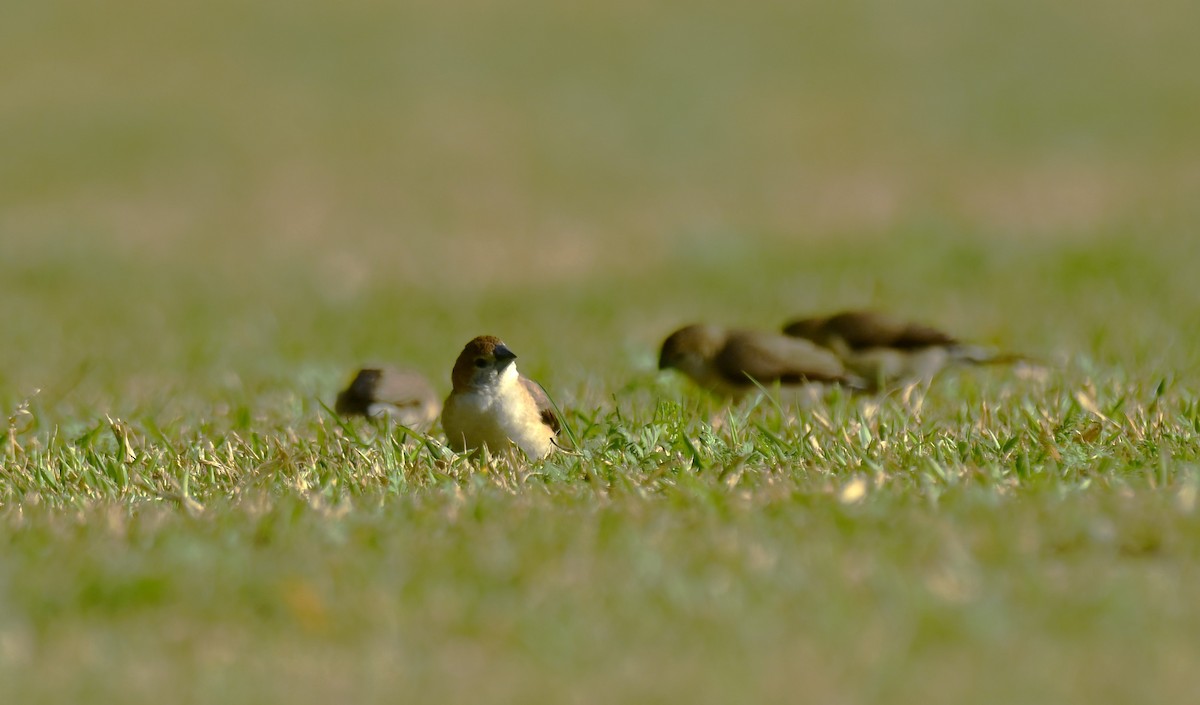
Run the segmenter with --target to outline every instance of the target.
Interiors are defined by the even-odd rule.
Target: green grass
[[[6,702],[812,702],[833,703],[1192,702],[1200,653],[1200,402],[1199,73],[1196,4],[1164,1],[1136,12],[1120,2],[842,3],[517,3],[49,2],[15,1],[0,24],[0,627],[0,698]],[[1044,376],[1002,369],[952,371],[912,398],[831,396],[808,407],[756,399],[727,412],[680,379],[654,371],[658,342],[675,326],[698,319],[773,328],[797,313],[873,305],[1046,361]],[[436,447],[333,418],[325,407],[362,361],[403,363],[425,371],[443,392],[460,346],[481,333],[500,334],[561,405],[580,450],[535,464],[475,466]]]

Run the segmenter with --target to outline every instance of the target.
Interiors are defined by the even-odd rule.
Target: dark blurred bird
[[[1027,361],[1023,356],[1000,352],[983,347],[964,343],[948,333],[923,324],[907,321],[874,311],[844,311],[830,315],[800,319],[787,323],[783,329],[784,333],[797,339],[809,341],[833,351],[850,371],[866,379],[877,387],[889,384],[931,380],[939,371],[952,364],[1002,364]]]
[[[723,328],[715,325],[696,324],[681,328],[666,338],[662,345],[658,369],[677,369],[702,387],[721,396],[736,399],[762,385],[794,386],[815,383],[833,383],[855,388],[864,387],[863,380],[848,372],[839,357],[830,350],[808,341],[770,332]]]
[[[372,367],[360,369],[347,388],[338,394],[335,404],[335,412],[347,416],[358,415],[377,418],[387,418],[400,425],[419,432],[427,432],[442,409],[439,399],[433,387],[423,375],[411,370]]]
[[[519,374],[515,364],[516,355],[499,339],[493,336],[479,336],[468,342],[457,359],[452,371],[452,391],[445,401],[442,422],[450,447],[457,451],[474,450],[486,445],[491,452],[500,452],[515,445],[531,459],[539,459],[549,454],[555,447],[554,439],[560,429],[559,420],[547,395],[536,382]]]

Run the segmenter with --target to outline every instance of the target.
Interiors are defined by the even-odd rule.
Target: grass
[[[1197,687],[1200,457],[1200,291],[1195,286],[1200,101],[1192,3],[1164,2],[1134,15],[1120,3],[879,3],[647,6],[635,3],[278,3],[85,3],[16,1],[0,28],[0,529],[0,693],[6,701],[449,702],[1190,702]],[[795,314],[851,306],[876,306],[1047,361],[1042,377],[1001,369],[951,371],[918,396],[830,397],[808,407],[757,399],[708,424],[720,407],[678,378],[655,373],[656,345],[673,326],[699,319],[773,328]],[[498,333],[561,404],[580,451],[530,465],[478,467],[429,445],[333,418],[324,407],[362,361],[414,365],[446,392],[451,361],[468,338]]]

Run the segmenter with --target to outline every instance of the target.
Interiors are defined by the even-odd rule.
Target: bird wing
[[[831,351],[819,346],[808,340],[780,335],[744,331],[731,333],[726,344],[714,360],[718,372],[728,383],[745,385],[754,380],[764,384],[776,383],[793,384],[815,381],[845,381],[846,371],[840,359]]]
[[[427,379],[422,375],[416,372],[407,370],[387,370],[381,377],[374,391],[374,400],[391,404],[399,407],[422,406],[437,403],[437,395]]]
[[[541,385],[529,378],[522,376],[520,382],[533,399],[539,412],[542,423],[551,428],[556,435],[561,431],[561,425],[553,404]]]
[[[785,332],[790,335],[811,340],[823,345],[835,345],[837,341],[851,350],[861,350],[873,348],[892,348],[904,350],[911,350],[936,346],[949,346],[957,344],[957,339],[938,329],[918,323],[903,321],[888,315],[871,311],[845,311],[828,317],[803,319],[792,322],[785,327]]]

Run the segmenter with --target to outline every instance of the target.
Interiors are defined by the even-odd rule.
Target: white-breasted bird
[[[547,395],[536,382],[519,374],[515,364],[516,356],[499,338],[492,336],[479,336],[467,343],[457,359],[451,374],[453,387],[443,406],[442,425],[451,448],[457,451],[476,450],[486,445],[493,454],[515,446],[532,459],[540,459],[551,453],[555,446],[554,439],[560,429],[559,420]]]

